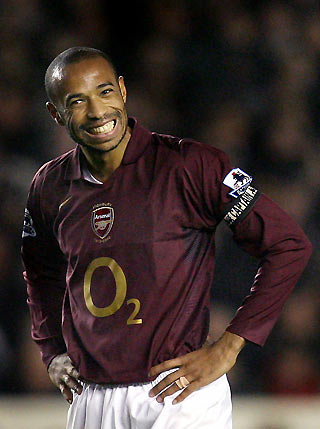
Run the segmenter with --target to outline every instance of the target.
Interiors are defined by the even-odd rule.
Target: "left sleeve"
[[[46,221],[46,212],[41,208],[48,197],[44,198],[47,194],[41,192],[44,178],[41,174],[37,173],[32,183],[28,197],[23,230],[22,246],[21,250],[24,268],[24,275],[27,285],[28,302],[31,318],[31,332],[33,340],[37,343],[40,348],[42,359],[47,368],[55,356],[66,351],[66,346],[62,332],[62,312],[63,302],[66,291],[66,277],[67,263],[57,241],[53,235],[50,223]]]
[[[234,240],[241,248],[251,255],[260,259],[259,268],[249,294],[244,300],[242,305],[237,311],[227,330],[259,345],[263,345],[280,315],[283,306],[303,271],[311,254],[311,244],[297,223],[274,202],[265,195],[260,195],[250,212],[232,226]],[[228,212],[224,219],[228,221]]]
[[[194,149],[186,159],[190,175],[196,184],[188,189],[194,189],[193,198],[201,214],[202,225],[206,228],[215,228],[220,221],[224,220],[229,226],[233,232],[233,238],[237,245],[245,251],[260,260],[259,268],[249,295],[244,300],[227,330],[259,345],[263,345],[280,315],[281,309],[304,269],[311,254],[311,244],[297,223],[274,202],[266,196],[260,193],[252,184],[252,177],[241,169],[232,167],[227,155],[219,150],[211,147],[204,150],[203,146],[197,146],[198,153]]]

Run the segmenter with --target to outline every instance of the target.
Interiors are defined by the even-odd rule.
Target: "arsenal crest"
[[[91,218],[91,222],[92,228],[95,234],[101,239],[106,238],[110,231],[113,225],[114,219],[114,211],[113,207],[103,204],[93,210]]]

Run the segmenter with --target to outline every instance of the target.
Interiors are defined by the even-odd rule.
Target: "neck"
[[[124,154],[126,148],[128,143],[131,136],[131,129],[128,127],[126,132],[119,144],[113,149],[107,152],[101,151],[96,150],[86,146],[81,146],[81,149],[85,157],[87,162],[88,168],[92,175],[101,182],[105,182],[111,175],[120,165],[122,161]]]

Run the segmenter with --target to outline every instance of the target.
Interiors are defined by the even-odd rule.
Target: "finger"
[[[72,366],[71,366],[66,369],[67,374],[71,377],[76,381],[76,386],[74,387],[75,391],[79,394],[81,394],[83,389],[82,384],[79,382],[80,374],[78,370]]]
[[[80,373],[77,370],[77,369],[72,366],[71,366],[66,369],[67,374],[76,379],[78,379],[80,377]]]
[[[173,383],[170,387],[163,391],[162,392],[156,399],[157,402],[161,403],[163,402],[165,397],[169,396],[181,390],[179,386],[175,383]]]
[[[82,385],[76,380],[72,377],[67,374],[66,373],[63,377],[62,375],[62,379],[64,383],[69,389],[73,390],[79,394],[83,393],[82,392]]]
[[[178,368],[181,364],[181,360],[180,358],[177,358],[169,360],[162,362],[162,363],[151,368],[149,372],[149,376],[152,377],[157,375],[170,369]]]
[[[174,405],[181,402],[192,393],[197,390],[203,385],[198,382],[192,382],[188,387],[183,390],[181,394],[180,394],[173,400],[172,404]]]
[[[149,396],[152,397],[156,396],[158,394],[163,390],[165,389],[177,380],[181,375],[182,377],[182,372],[181,372],[178,370],[168,375],[151,389],[149,392]]]
[[[59,386],[60,391],[66,401],[70,404],[72,404],[73,396],[71,390],[65,385],[61,383]]]

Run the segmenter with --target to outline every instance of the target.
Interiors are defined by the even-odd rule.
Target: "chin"
[[[117,148],[121,141],[121,139],[119,142],[107,144],[106,143],[102,143],[94,145],[91,145],[84,142],[79,142],[80,145],[90,150],[91,151],[102,153],[106,153],[111,151]]]

